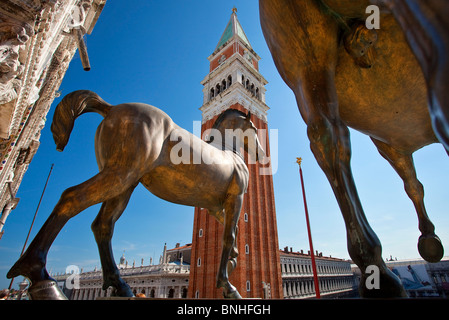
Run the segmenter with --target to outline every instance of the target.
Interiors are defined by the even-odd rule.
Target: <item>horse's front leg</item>
[[[237,252],[235,248],[237,225],[243,201],[243,193],[235,196],[229,196],[225,203],[225,214],[222,249],[222,254],[217,279],[217,288],[223,287],[223,297],[228,298],[240,299],[242,298],[238,291],[229,281],[229,275],[236,266],[236,260]]]
[[[115,222],[119,219],[129,201],[131,195],[135,187],[134,185],[124,193],[114,198],[104,202],[97,217],[92,224],[92,228],[98,247],[103,273],[103,290],[107,290],[111,286],[115,289],[113,293],[114,296],[128,297],[133,297],[133,294],[129,286],[121,279],[119,270],[114,261],[111,242]]]

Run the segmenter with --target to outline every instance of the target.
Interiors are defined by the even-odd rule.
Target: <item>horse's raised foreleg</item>
[[[240,194],[235,196],[229,196],[225,203],[225,213],[223,237],[222,250],[222,254],[217,279],[217,288],[223,287],[223,296],[226,298],[231,298],[240,299],[241,297],[238,291],[229,281],[229,274],[235,269],[237,253],[235,246],[237,227],[237,225],[243,200],[243,195]]]
[[[417,178],[413,160],[412,154],[399,151],[387,144],[378,140],[371,138],[378,149],[380,154],[389,162],[403,180],[405,189],[407,194],[414,204],[418,216],[419,228],[422,234],[419,239],[418,246],[419,253],[426,261],[433,262],[438,262],[443,257],[444,251],[443,247],[439,238],[434,231],[435,229],[427,214],[424,203],[424,188]]]
[[[121,279],[119,271],[114,261],[111,243],[115,223],[119,218],[125,209],[135,186],[133,186],[122,194],[104,202],[97,217],[92,224],[92,230],[95,236],[99,251],[103,274],[103,290],[107,290],[111,286],[115,288],[114,296],[132,297],[133,293],[127,284]]]
[[[33,240],[25,252],[6,275],[10,278],[22,275],[26,277],[35,285],[41,282],[51,280],[45,268],[47,255],[49,248],[60,231],[67,221],[85,209],[93,205],[107,200],[125,192],[137,179],[127,172],[123,175],[113,170],[103,170],[95,176],[81,184],[67,189],[63,192],[59,201],[56,205],[53,211]],[[46,299],[45,294],[39,296],[40,299]],[[29,291],[31,295],[32,290],[31,286]]]

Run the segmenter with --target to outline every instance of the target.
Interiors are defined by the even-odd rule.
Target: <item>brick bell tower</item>
[[[210,72],[202,82],[204,98],[201,108],[202,114],[201,132],[203,140],[207,138],[203,134],[205,130],[210,129],[220,114],[227,109],[237,109],[246,113],[251,110],[251,119],[258,130],[259,139],[267,155],[266,159],[262,163],[249,163],[247,153],[245,158],[250,174],[248,189],[245,195],[238,225],[237,245],[239,253],[236,268],[230,276],[231,283],[236,287],[243,298],[282,298],[282,284],[273,185],[271,170],[267,120],[268,107],[265,103],[265,86],[267,82],[259,72],[258,65],[260,58],[252,48],[237,18],[236,9],[233,8],[231,17],[215,50],[208,58],[210,62]],[[216,289],[217,272],[220,264],[223,227],[202,208],[195,208],[188,298],[223,298],[221,289]]]

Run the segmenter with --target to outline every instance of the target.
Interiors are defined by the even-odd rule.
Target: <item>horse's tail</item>
[[[66,95],[56,107],[51,126],[51,129],[56,146],[58,151],[63,151],[68,142],[76,118],[82,114],[88,112],[95,112],[105,117],[111,108],[111,105],[102,100],[96,93],[86,90],[78,90]]]

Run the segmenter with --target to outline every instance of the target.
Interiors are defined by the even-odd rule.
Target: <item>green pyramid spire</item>
[[[236,35],[250,48],[252,47],[251,46],[237,17],[237,9],[234,7],[232,11],[231,17],[216,47],[216,50],[226,43],[235,35]]]

